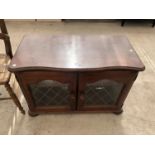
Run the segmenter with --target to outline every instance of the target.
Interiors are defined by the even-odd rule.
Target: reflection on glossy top
[[[70,70],[74,71],[79,70],[93,70],[114,69],[128,69],[135,70],[139,71],[144,70],[144,66],[126,37],[122,36],[115,36],[93,35],[65,35],[61,36],[61,35],[57,36],[49,35],[30,35],[24,37],[18,48],[16,53],[12,60],[8,70],[15,72],[15,71],[35,69],[59,70]]]

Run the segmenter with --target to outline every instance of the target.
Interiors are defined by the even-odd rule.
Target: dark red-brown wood
[[[27,102],[31,113],[35,112],[36,111],[41,109],[44,110],[48,109],[52,112],[56,111],[60,112],[65,111],[70,111],[75,110],[76,102],[76,74],[71,73],[67,73],[67,75],[63,72],[57,72],[39,71],[31,71],[29,72],[23,72],[19,73],[16,75],[23,92],[26,97]],[[31,93],[31,91],[29,91],[29,85],[32,84],[36,83],[43,80],[54,80],[63,83],[69,84],[70,94],[70,101],[67,106],[57,108],[55,107],[38,107],[31,103],[34,103]]]
[[[125,94],[126,89],[127,89],[128,92],[130,90],[126,87],[130,84],[131,85],[135,79],[136,76],[137,78],[137,73],[134,71],[124,71],[118,70],[116,71],[107,71],[89,72],[85,73],[85,72],[80,73],[79,78],[79,84],[78,95],[79,101],[78,108],[79,110],[90,111],[102,111],[108,109],[106,108],[110,109],[121,110],[123,103],[127,95],[128,94]],[[115,104],[106,106],[105,105],[95,106],[89,106],[85,105],[84,100],[84,91],[87,83],[88,84],[94,82],[105,79],[111,80],[116,82],[121,83],[123,84],[123,88]]]
[[[17,79],[25,97],[27,101],[29,109],[29,114],[34,115],[43,113],[56,112],[113,112],[117,114],[121,113],[123,104],[131,87],[137,76],[139,71],[143,71],[145,68],[138,56],[126,37],[122,36],[115,36],[93,35],[66,35],[62,36],[42,35],[31,35],[29,36],[25,36],[21,42],[14,57],[13,58],[9,67],[10,71],[15,73]],[[70,96],[70,101],[67,106],[63,107],[59,107],[36,106],[30,89],[30,85],[37,83],[44,80],[52,80],[57,81],[63,84],[69,84]],[[115,103],[111,105],[91,106],[86,105],[84,100],[85,98],[85,89],[87,84],[95,82],[101,80],[106,80],[108,79],[123,84],[119,95]]]
[[[144,66],[138,57],[135,51],[131,45],[126,37],[122,36],[115,36],[93,35],[95,36],[87,35],[67,35],[63,36],[41,35],[31,35],[29,36],[25,36],[22,41],[9,67],[9,70],[14,72],[19,71],[39,69],[69,71],[93,70],[114,69],[128,69],[140,71],[144,70]]]

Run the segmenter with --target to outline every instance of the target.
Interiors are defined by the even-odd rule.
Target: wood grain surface
[[[52,35],[28,35],[23,38],[13,58],[9,67],[9,70],[13,72],[20,71],[41,69],[48,70],[76,71],[98,70],[115,69],[127,69],[131,70],[140,71],[144,70],[145,68],[132,46],[126,37],[118,35],[113,36],[95,35],[58,35],[60,36]]]

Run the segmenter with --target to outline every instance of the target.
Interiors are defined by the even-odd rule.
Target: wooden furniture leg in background
[[[123,27],[126,21],[124,18],[121,22],[121,26]]]
[[[153,20],[152,28],[153,27],[155,26],[155,20]]]
[[[21,105],[17,97],[13,91],[10,85],[8,84],[10,83],[6,83],[5,86],[9,94],[16,105],[18,107],[22,114],[25,114],[25,111]]]
[[[5,51],[4,53],[0,53],[0,85],[4,85],[6,88],[10,96],[15,103],[17,107],[18,107],[22,114],[25,114],[25,112],[20,103],[17,97],[13,91],[10,85],[9,84],[10,79],[11,75],[12,74],[8,71],[7,67],[11,58],[13,57],[11,44],[6,25],[4,19],[0,19],[0,41],[1,39],[4,43],[5,47]],[[11,98],[0,98],[0,100],[4,100],[9,99]]]

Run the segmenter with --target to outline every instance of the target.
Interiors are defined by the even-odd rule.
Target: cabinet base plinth
[[[29,111],[28,112],[29,116],[34,117],[38,116],[39,114]]]
[[[39,116],[37,115],[50,114],[71,114],[86,113],[112,113],[116,115],[119,115],[123,113],[123,109],[121,109],[121,110],[113,112],[114,111],[104,111],[106,110],[100,111],[84,111],[80,110],[76,111],[61,111],[63,112],[57,111],[52,112],[54,111],[47,111],[49,112],[45,111],[36,112],[32,112],[29,110],[28,112],[29,116],[34,117]]]
[[[115,115],[119,115],[123,113],[123,109],[119,110],[121,111],[113,112]]]

